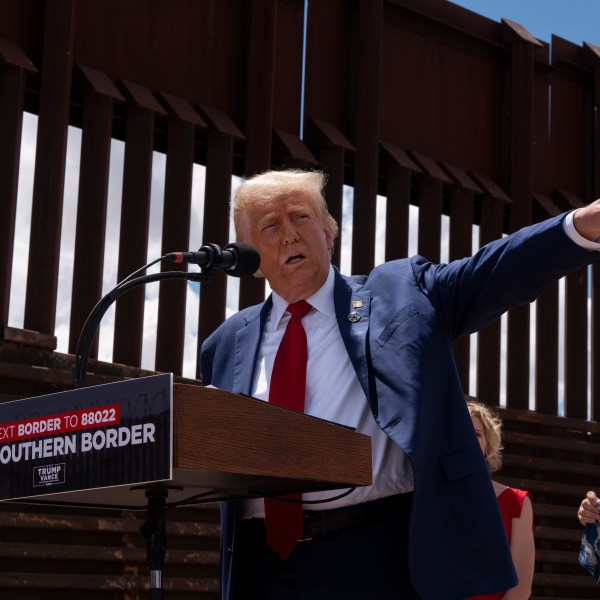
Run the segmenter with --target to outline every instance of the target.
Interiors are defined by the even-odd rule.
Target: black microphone
[[[258,252],[253,246],[243,243],[230,243],[222,249],[217,245],[212,243],[204,245],[196,252],[173,252],[165,255],[165,259],[180,263],[185,262],[199,265],[204,270],[212,270],[222,268],[229,275],[237,277],[249,276],[255,273],[260,265],[260,256]]]

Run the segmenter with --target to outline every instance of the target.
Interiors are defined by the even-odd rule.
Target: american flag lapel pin
[[[348,316],[348,320],[353,323],[360,321],[361,317],[359,313],[355,310],[363,307],[363,301],[359,299],[355,300],[352,300],[352,308],[354,309]]]

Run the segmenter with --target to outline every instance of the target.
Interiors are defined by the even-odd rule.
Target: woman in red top
[[[514,488],[492,481],[496,494],[510,545],[512,557],[519,580],[518,585],[502,593],[474,597],[468,600],[527,600],[530,596],[535,563],[535,549],[533,533],[533,515],[531,495],[529,492]],[[469,401],[467,403],[476,433],[490,473],[496,472],[501,466],[501,433],[502,421],[480,402]]]

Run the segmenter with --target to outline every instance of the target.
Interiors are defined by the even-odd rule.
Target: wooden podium
[[[86,393],[105,398],[140,397],[140,391],[129,392],[136,385],[155,385],[154,380],[172,390],[172,446],[160,450],[160,457],[171,455],[171,477],[154,481],[143,473],[140,485],[111,485],[104,487],[92,479],[78,489],[64,491],[58,486],[49,487],[37,494],[4,495],[3,499],[49,504],[65,504],[111,508],[146,509],[147,503],[144,492],[151,483],[168,490],[168,504],[208,502],[222,499],[245,498],[291,492],[303,492],[340,489],[371,484],[372,475],[370,438],[350,428],[251,398],[214,388],[171,383],[171,376],[163,375],[80,389],[28,400],[36,401],[36,413],[40,406],[64,406],[67,400],[80,406]],[[122,448],[117,455],[102,454],[94,466],[86,462],[86,469],[102,469],[104,464],[111,461],[154,462],[157,456],[148,458],[135,453],[135,448]],[[42,462],[55,462],[63,459],[57,457]],[[30,471],[25,470],[22,477],[30,477]],[[3,421],[0,413],[0,428]]]
[[[371,484],[372,471],[370,438],[350,428],[216,388],[173,384],[171,374],[165,374],[0,404],[0,499],[51,505],[78,505],[94,508],[147,509],[147,519],[140,531],[147,541],[147,554],[150,573],[150,599],[163,599],[162,572],[166,550],[165,510],[169,507],[219,500],[348,488]]]

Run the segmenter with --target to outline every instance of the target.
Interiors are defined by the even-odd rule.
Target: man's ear
[[[334,240],[333,235],[331,230],[329,227],[325,227],[324,231],[326,239],[327,247],[331,254],[332,250],[333,252]]]

